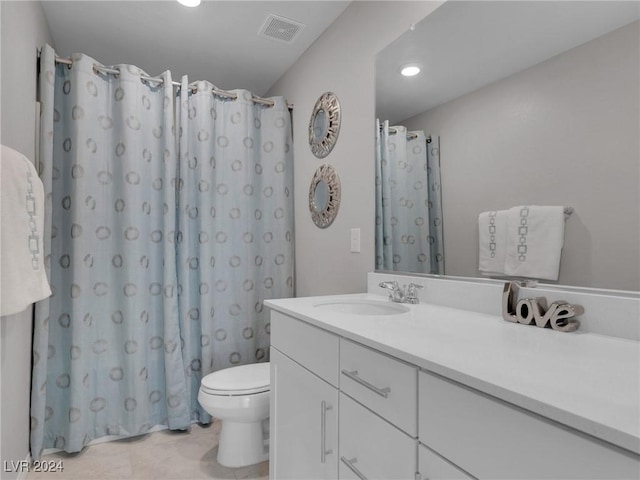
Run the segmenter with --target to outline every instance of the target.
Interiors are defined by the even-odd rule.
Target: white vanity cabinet
[[[272,390],[270,420],[270,479],[387,479],[391,480],[414,478],[417,466],[417,368],[277,312],[271,312],[271,382]]]
[[[345,335],[343,323],[356,330],[346,315],[330,320],[314,320],[315,311],[310,308],[297,320],[295,310],[271,311],[271,366],[272,378],[270,479],[419,479],[423,480],[520,479],[640,479],[640,455],[547,418],[544,403],[535,413],[432,372],[434,365],[422,360],[433,350],[457,348],[448,329],[440,341],[406,356],[401,349],[384,349],[386,338],[379,330],[387,326],[382,319],[374,331],[362,320],[362,336],[350,331]],[[602,408],[615,408],[615,402],[605,402]],[[473,338],[461,336],[463,341],[470,342]],[[388,333],[397,337],[397,330]],[[367,340],[366,333],[375,340]]]

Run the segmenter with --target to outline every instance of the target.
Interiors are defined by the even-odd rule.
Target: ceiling
[[[640,3],[636,1],[448,1],[433,13],[382,51],[376,58],[376,111],[378,118],[397,123],[453,99],[518,72],[636,20],[640,17]],[[402,77],[399,72],[405,64],[419,64],[423,71],[415,77]]]
[[[169,69],[175,81],[185,74],[189,75],[189,81],[207,80],[222,89],[246,88],[257,95],[264,95],[322,33],[348,6],[349,1],[216,1],[206,0],[197,8],[187,8],[172,0],[156,1],[136,1],[43,1],[44,12],[59,56],[67,57],[76,52],[87,54],[104,65],[135,64],[152,76]],[[275,14],[306,25],[290,44],[257,35],[268,14]]]

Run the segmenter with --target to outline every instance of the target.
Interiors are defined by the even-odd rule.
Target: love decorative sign
[[[571,332],[577,330],[579,326],[579,321],[573,317],[578,316],[584,313],[584,308],[579,305],[573,305],[562,300],[552,302],[550,306],[547,306],[547,300],[543,297],[523,298],[516,302],[518,294],[518,286],[512,282],[507,282],[504,286],[502,298],[502,315],[504,320],[511,322],[529,325],[534,324],[539,327],[544,328],[550,325],[552,329],[565,332]]]

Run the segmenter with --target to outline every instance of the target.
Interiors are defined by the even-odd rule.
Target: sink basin
[[[403,305],[389,302],[363,299],[362,300],[352,299],[347,300],[336,300],[319,303],[314,305],[317,308],[325,309],[347,314],[360,315],[395,315],[408,312],[409,308]]]

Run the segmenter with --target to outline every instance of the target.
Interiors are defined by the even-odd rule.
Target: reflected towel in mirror
[[[518,206],[507,210],[483,212],[478,217],[479,239],[479,270],[483,275],[554,280],[558,280],[561,254],[564,240],[564,227],[566,216],[571,213],[572,209],[560,206]]]
[[[506,248],[507,252],[505,263],[505,274],[509,276],[553,280],[558,280],[561,255],[564,239],[565,213],[565,207],[559,206],[520,206],[511,208],[508,212]]]
[[[486,275],[504,275],[505,271],[507,226],[508,210],[481,212],[478,219],[479,235],[479,267],[480,272]]]

